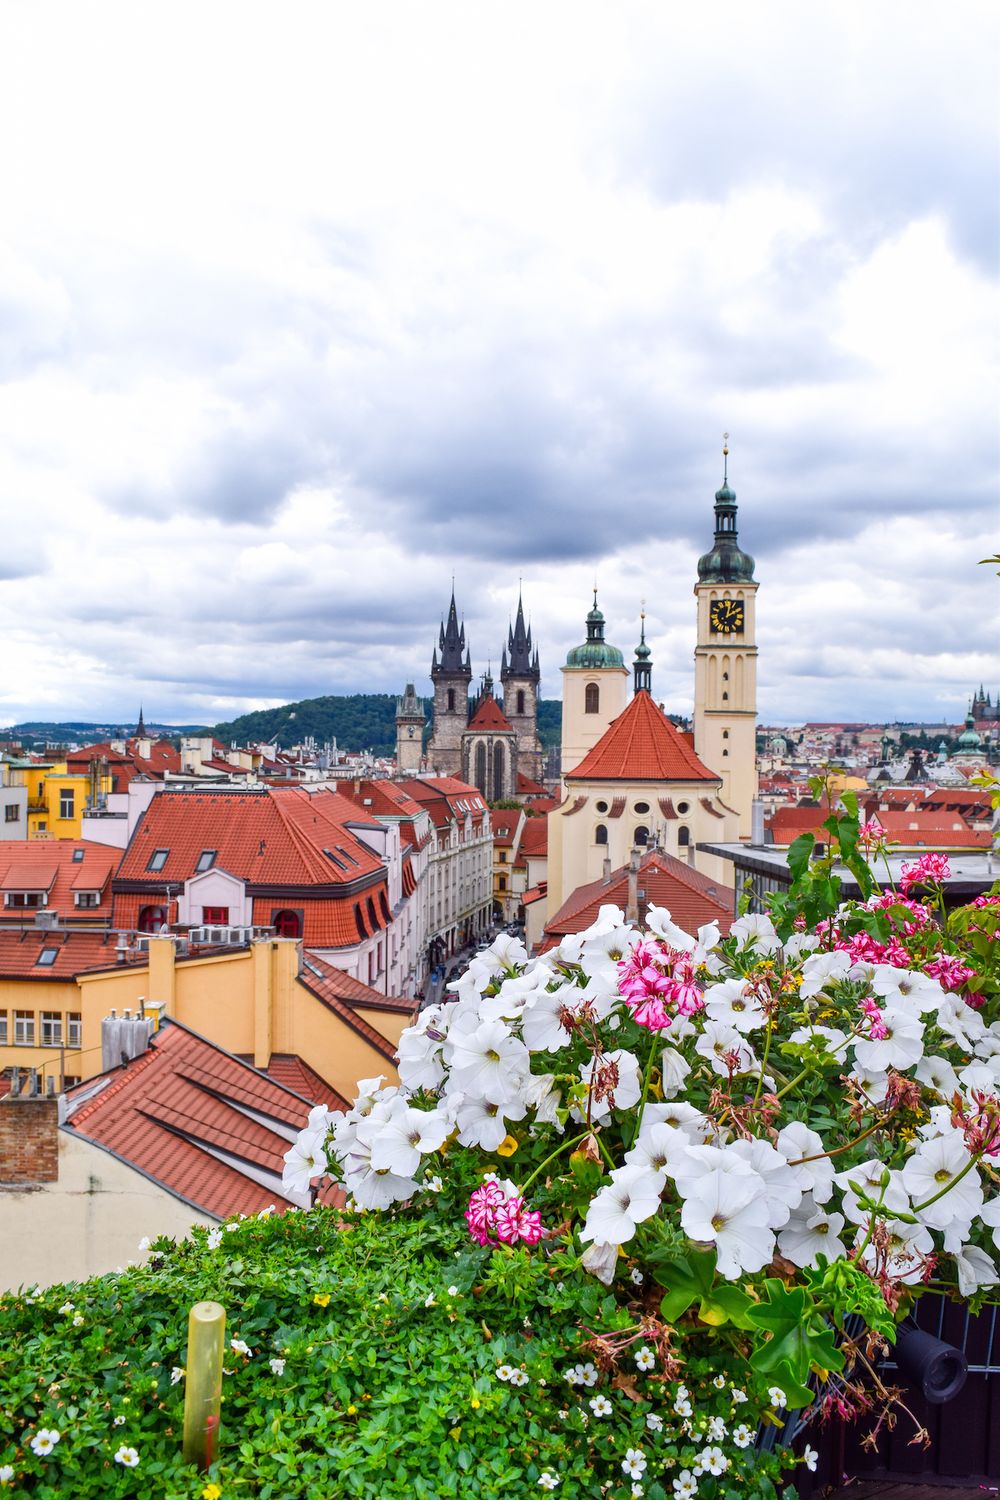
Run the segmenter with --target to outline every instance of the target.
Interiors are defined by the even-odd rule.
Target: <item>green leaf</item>
[[[802,1287],[788,1288],[777,1278],[768,1278],[765,1283],[767,1300],[752,1307],[748,1314],[751,1324],[769,1333],[771,1338],[756,1348],[751,1358],[751,1365],[760,1373],[771,1378],[791,1395],[781,1375],[781,1370],[799,1386],[803,1387],[812,1369],[823,1371],[840,1370],[844,1364],[844,1355],[836,1345],[834,1331],[822,1320],[812,1296]]]

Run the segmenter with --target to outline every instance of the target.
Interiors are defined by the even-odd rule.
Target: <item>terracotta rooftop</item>
[[[496,700],[490,695],[483,699],[468,725],[468,730],[477,730],[513,733],[512,727]]]
[[[4,898],[7,894],[43,892],[47,895],[44,911],[57,913],[61,922],[106,923],[111,915],[111,878],[121,857],[119,849],[83,840],[53,840],[21,840],[0,843],[0,922],[33,920],[34,910],[7,906]],[[75,893],[84,891],[99,893],[98,906],[76,906]]]
[[[519,854],[520,858],[535,857],[540,858],[547,855],[547,845],[548,823],[547,817],[541,817],[528,817],[523,827],[519,844]]]
[[[493,809],[490,813],[491,828],[493,835],[494,843],[503,846],[510,846],[513,842],[517,829],[518,824],[522,816],[520,809]]]
[[[720,882],[713,881],[674,857],[659,850],[652,850],[642,857],[639,873],[640,904],[644,908],[650,905],[666,907],[679,927],[692,934],[703,924],[718,921],[723,936],[727,935],[733,918],[733,893]],[[628,869],[626,865],[612,872],[609,880],[600,879],[578,888],[546,925],[544,946],[552,946],[564,935],[585,930],[596,920],[602,905],[616,905],[625,910],[628,902]]]
[[[671,722],[645,691],[639,691],[579,764],[564,777],[565,781],[592,780],[709,782],[717,785],[720,778],[702,763],[685,737]]]
[[[219,1218],[289,1205],[281,1190],[282,1157],[307,1119],[310,1102],[177,1022],[165,1021],[141,1057],[68,1090],[66,1128],[106,1149],[203,1213]]]
[[[0,979],[70,980],[80,973],[113,967],[118,964],[117,933],[106,931],[70,930],[61,927],[53,929],[27,928],[21,931],[8,929],[0,930]],[[134,961],[145,961],[146,955],[133,955]]]
[[[314,1104],[324,1104],[331,1109],[345,1112],[351,1105],[324,1079],[299,1056],[292,1054],[272,1054],[266,1070],[268,1077]]]
[[[541,784],[518,771],[517,780],[517,796],[548,796],[547,789]]]

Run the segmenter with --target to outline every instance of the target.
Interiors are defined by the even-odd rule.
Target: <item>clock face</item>
[[[711,601],[709,619],[710,630],[714,634],[730,635],[743,633],[745,626],[745,608],[742,600],[724,598]]]
[[[411,739],[414,735],[414,729],[411,725],[408,728],[408,735]]]

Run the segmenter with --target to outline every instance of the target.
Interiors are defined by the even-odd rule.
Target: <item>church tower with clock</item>
[[[754,578],[754,560],[738,544],[736,495],[728,484],[728,433],[724,442],[724,483],[715,496],[715,531],[713,548],[698,561],[698,580],[694,590],[697,600],[697,642],[695,652],[695,692],[694,725],[695,750],[700,759],[722,777],[721,800],[739,814],[739,837],[749,839],[751,831],[751,805],[757,794],[756,740],[756,672],[755,599],[758,585]]]

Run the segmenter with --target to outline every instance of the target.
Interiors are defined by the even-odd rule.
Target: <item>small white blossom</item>
[[[0,1483],[5,1485],[11,1482],[15,1476],[15,1472],[14,1467],[8,1464],[0,1465]]]
[[[540,1475],[538,1485],[545,1490],[552,1491],[556,1489],[560,1481],[558,1476],[547,1470]]]
[[[433,1293],[430,1293],[425,1299],[424,1306],[429,1308],[437,1305]]]
[[[73,1326],[77,1327],[81,1326],[85,1323],[85,1319],[83,1315],[77,1312],[72,1319]]]
[[[59,1309],[59,1314],[67,1316],[74,1311],[74,1304],[71,1302],[65,1302]]]
[[[643,1285],[644,1277],[642,1271],[634,1267],[630,1273],[630,1279],[634,1285],[639,1286]]]
[[[127,1468],[136,1468],[141,1460],[138,1452],[134,1447],[123,1445],[118,1448],[114,1455],[115,1462]]]
[[[647,1466],[647,1461],[641,1449],[628,1448],[622,1464],[622,1470],[629,1478],[636,1479],[641,1478]]]
[[[784,1407],[787,1399],[786,1394],[783,1389],[775,1385],[769,1388],[768,1394],[770,1402],[777,1407]]]
[[[277,1376],[283,1375],[286,1362],[285,1358],[277,1357],[272,1357],[269,1362],[269,1366],[273,1374]]]
[[[810,1472],[816,1472],[819,1453],[807,1444],[803,1452],[803,1461],[805,1465]]]
[[[673,1489],[677,1500],[692,1500],[698,1491],[697,1481],[690,1470],[684,1469],[673,1481]]]
[[[734,1405],[743,1404],[747,1402],[748,1398],[745,1391],[737,1387],[732,1387],[732,1400]]]
[[[235,1352],[246,1356],[250,1356],[252,1352],[246,1342],[238,1338],[234,1338],[230,1340],[230,1347]]]
[[[212,1228],[209,1232],[206,1238],[206,1242],[207,1248],[212,1249],[218,1248],[222,1241],[222,1231],[218,1228]]]
[[[514,1386],[523,1386],[529,1383],[529,1377],[526,1372],[518,1368],[514,1368],[509,1377],[509,1383]]]
[[[708,1423],[707,1431],[707,1435],[712,1442],[720,1442],[727,1434],[727,1429],[725,1424],[721,1417],[717,1416],[713,1416]]]
[[[458,1285],[450,1285],[447,1289],[447,1294],[450,1298],[454,1298],[460,1295]]]
[[[743,1449],[747,1448],[754,1440],[754,1432],[745,1424],[741,1424],[732,1431],[732,1439],[734,1443],[738,1448]]]
[[[178,1384],[185,1377],[185,1371],[183,1367],[172,1367],[170,1380],[172,1385]]]
[[[127,1419],[125,1415],[119,1414],[114,1417],[113,1424],[116,1427],[124,1425]]]
[[[506,1364],[502,1364],[496,1368],[496,1378],[504,1382],[509,1381],[513,1372],[512,1366]]]
[[[30,1447],[37,1456],[46,1456],[51,1453],[60,1439],[61,1434],[55,1429],[40,1428],[30,1441]]]
[[[654,1368],[656,1362],[654,1352],[645,1345],[636,1352],[635,1357],[636,1364],[641,1371],[647,1371]]]
[[[662,1430],[663,1426],[663,1420],[661,1416],[654,1412],[648,1412],[645,1418],[647,1429],[652,1432],[658,1432]]]
[[[444,1184],[441,1177],[436,1175],[425,1181],[422,1185],[425,1191],[437,1193],[442,1192]]]
[[[707,1446],[697,1457],[696,1468],[715,1476],[721,1475],[729,1467],[729,1461],[718,1446]]]
[[[147,1236],[143,1236],[138,1243],[138,1251],[143,1254],[151,1248],[151,1239]]]
[[[598,1417],[603,1417],[611,1414],[612,1410],[612,1404],[603,1394],[590,1399],[589,1405],[594,1415]]]
[[[720,1374],[714,1378],[712,1383],[716,1388],[720,1390],[724,1388],[726,1383],[725,1377]]]

